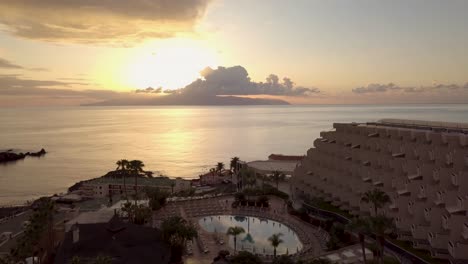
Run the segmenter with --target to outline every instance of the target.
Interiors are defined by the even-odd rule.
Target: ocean
[[[273,153],[303,155],[312,146],[314,139],[318,137],[320,131],[330,130],[334,122],[357,122],[376,121],[383,118],[392,118],[463,122],[468,122],[468,105],[383,105],[376,106],[344,105],[307,106],[291,105],[289,106],[251,106],[123,107],[71,107],[49,108],[12,108],[0,109],[0,150],[13,149],[20,151],[37,151],[44,147],[48,153],[44,157],[38,158],[29,157],[17,162],[0,165],[0,205],[17,204],[40,196],[63,192],[77,181],[102,176],[107,172],[116,168],[115,162],[120,159],[140,159],[146,164],[145,168],[172,177],[193,178],[215,166],[217,162],[224,162],[227,168],[231,157],[237,156],[246,161],[266,159],[268,155]]]

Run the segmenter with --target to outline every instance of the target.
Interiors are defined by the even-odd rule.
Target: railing
[[[385,248],[400,258],[403,258],[405,263],[424,264],[430,264],[430,262],[426,261],[410,252],[387,240],[385,240],[384,244]],[[324,210],[303,202],[302,205],[307,209],[313,214],[323,217],[331,218],[336,221],[342,224],[346,224],[350,222],[350,219],[337,213],[330,211]],[[375,240],[375,235],[371,237]]]

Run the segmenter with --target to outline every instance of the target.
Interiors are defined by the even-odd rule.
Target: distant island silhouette
[[[158,97],[140,98],[128,98],[114,99],[88,104],[84,104],[81,106],[119,106],[142,105],[288,105],[290,104],[286,101],[278,99],[256,98],[252,98],[232,96],[192,96],[176,94]]]

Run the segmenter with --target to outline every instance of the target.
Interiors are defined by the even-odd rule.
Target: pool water
[[[211,233],[226,234],[228,228],[236,226],[243,227],[246,232],[237,236],[237,251],[244,250],[254,253],[272,255],[273,253],[273,248],[268,240],[269,237],[274,234],[279,233],[283,234],[280,239],[284,241],[277,248],[277,254],[279,255],[288,253],[291,254],[295,253],[301,250],[303,246],[295,232],[287,226],[278,222],[272,220],[255,217],[226,215],[218,215],[214,216],[209,216],[201,218],[199,221],[200,226],[205,230]],[[229,236],[229,245],[233,250],[234,248],[233,236]]]

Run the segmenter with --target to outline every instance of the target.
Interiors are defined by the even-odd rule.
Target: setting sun
[[[183,41],[170,41],[158,47],[149,45],[141,49],[139,53],[129,59],[125,73],[126,75],[125,80],[130,87],[141,88],[150,87],[163,87],[163,89],[175,89],[183,87],[199,77],[199,72],[206,67],[215,67],[219,64],[216,52],[194,41],[185,40]]]

